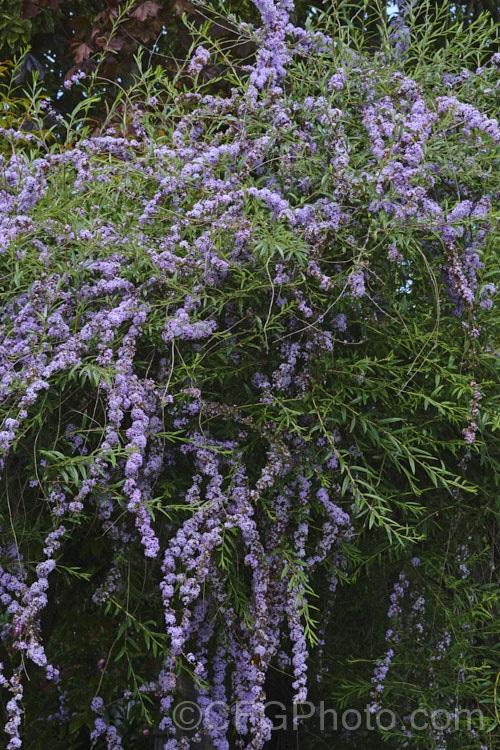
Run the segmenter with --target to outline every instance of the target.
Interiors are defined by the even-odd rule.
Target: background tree
[[[227,0],[214,4],[211,10],[190,0],[32,0],[14,0],[0,14],[0,57],[6,60],[18,55],[29,45],[31,50],[24,58],[19,68],[18,81],[29,79],[35,70],[44,81],[44,88],[50,98],[57,99],[57,110],[66,112],[76,105],[78,93],[63,90],[63,82],[80,70],[91,72],[99,60],[101,75],[108,80],[119,80],[122,85],[129,86],[137,70],[134,57],[141,49],[152,64],[164,66],[173,76],[183,64],[193,41],[192,33],[182,20],[183,15],[198,29],[209,21],[211,37],[226,40],[227,53],[245,59],[251,51],[251,45],[238,43],[234,24],[221,16],[233,13],[244,22],[256,21],[254,6],[249,0]],[[296,4],[292,17],[295,23],[302,26],[310,15],[317,17],[317,10],[330,16],[334,14],[342,25],[363,36],[366,49],[380,47],[381,31],[388,23],[387,4],[381,0],[330,0],[311,2],[302,0]],[[413,4],[412,28],[415,34],[419,29],[428,34],[431,26],[441,29],[441,34],[433,34],[434,43],[443,46],[452,32],[446,32],[456,22],[462,22],[466,29],[484,13],[488,14],[496,26],[499,20],[498,4],[490,0],[453,3],[446,0],[419,0]],[[497,30],[491,29],[492,51],[497,43]],[[220,72],[208,69],[203,71],[206,79]],[[402,8],[408,2],[400,2]]]

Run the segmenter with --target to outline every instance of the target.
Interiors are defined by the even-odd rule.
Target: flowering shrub
[[[3,129],[0,208],[0,363],[2,682],[8,749],[19,747],[144,747],[154,726],[164,732],[165,749],[188,747],[197,737],[181,737],[173,717],[189,676],[202,709],[217,700],[220,712],[205,713],[199,730],[218,748],[261,748],[273,738],[265,701],[289,689],[292,705],[324,696],[368,701],[373,712],[390,705],[401,720],[384,734],[392,747],[489,747],[487,730],[494,726],[491,625],[495,604],[489,572],[493,562],[492,499],[497,484],[498,364],[496,329],[497,258],[494,243],[499,127],[490,114],[497,101],[499,57],[475,73],[422,69],[413,78],[401,72],[397,46],[370,57],[311,28],[296,28],[289,22],[290,2],[257,1],[263,26],[241,29],[259,44],[254,64],[234,73],[229,96],[206,94],[201,87],[180,94],[156,73],[145,74],[120,111],[135,133],[126,138],[114,124],[96,138],[67,125],[67,136],[51,146],[44,131]],[[404,719],[416,704],[457,709],[479,703],[487,715],[485,726],[448,735],[435,729],[412,734]],[[333,675],[334,667],[356,654],[371,629],[372,646],[363,645],[364,667]],[[194,72],[219,53],[199,41],[190,64]],[[352,616],[366,602],[374,611]],[[133,102],[150,102],[147,112]]]

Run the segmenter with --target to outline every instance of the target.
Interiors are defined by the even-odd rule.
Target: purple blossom
[[[353,296],[358,298],[362,297],[365,293],[365,283],[364,272],[362,268],[357,268],[350,274],[349,278],[349,282]]]
[[[196,75],[201,72],[202,69],[207,66],[210,58],[210,53],[205,47],[199,46],[195,51],[189,62],[187,70],[190,75]]]

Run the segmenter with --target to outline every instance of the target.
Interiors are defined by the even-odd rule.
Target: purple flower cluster
[[[190,75],[197,75],[208,64],[210,57],[210,52],[206,48],[202,47],[198,47],[195,51],[189,62],[187,70]]]
[[[63,84],[64,88],[69,89],[76,83],[86,77],[85,71],[78,71],[74,73],[69,77],[65,80]]]
[[[411,42],[411,34],[410,30],[411,20],[409,17],[415,5],[416,0],[397,0],[396,4],[400,12],[391,20],[391,27],[392,31],[390,37],[394,52],[397,58],[404,60],[406,56],[405,53]]]
[[[21,717],[23,713],[22,702],[23,695],[22,674],[22,670],[17,671],[8,681],[3,673],[3,664],[0,663],[0,685],[11,693],[11,697],[6,704],[6,711],[8,720],[4,728],[5,733],[10,737],[9,741],[6,747],[9,750],[15,750],[23,745],[20,734]]]
[[[98,714],[98,716],[94,722],[94,729],[89,736],[94,744],[100,737],[104,737],[106,741],[107,750],[117,750],[118,748],[122,748],[121,740],[115,727],[107,723],[104,718],[104,706],[102,698],[96,697],[92,700],[91,705],[92,711]]]
[[[388,617],[393,620],[393,627],[387,630],[386,635],[386,643],[392,644],[383,657],[377,661],[371,681],[374,685],[374,689],[370,694],[373,703],[370,706],[370,713],[376,713],[381,707],[381,695],[385,687],[384,682],[387,676],[390,666],[395,654],[394,647],[398,643],[400,636],[395,623],[402,617],[402,601],[409,583],[404,573],[401,572],[398,579],[394,585],[393,590],[390,595],[390,606],[387,613]]]
[[[473,390],[473,398],[470,399],[469,404],[470,411],[469,416],[468,424],[466,428],[464,428],[462,432],[464,436],[465,443],[470,444],[475,442],[478,426],[476,420],[479,414],[479,409],[478,402],[482,399],[482,395],[475,381],[471,381],[470,386]]]

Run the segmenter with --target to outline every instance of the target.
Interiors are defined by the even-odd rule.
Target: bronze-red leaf
[[[161,6],[151,0],[146,0],[143,2],[136,8],[132,11],[130,15],[135,18],[141,21],[144,21],[148,18],[156,17],[160,9],[161,11]]]
[[[79,63],[89,58],[93,51],[91,47],[84,42],[76,42],[71,45],[74,56],[75,62]]]

